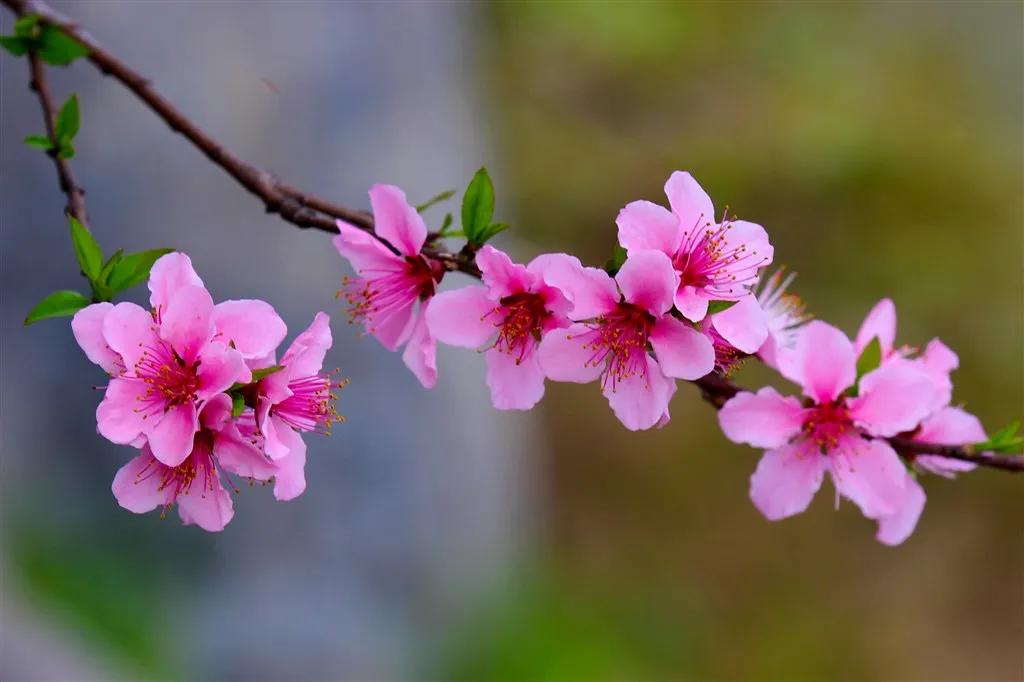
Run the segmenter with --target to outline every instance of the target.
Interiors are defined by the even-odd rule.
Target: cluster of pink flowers
[[[150,311],[132,303],[96,303],[80,310],[72,320],[73,334],[87,357],[111,376],[96,414],[98,432],[114,443],[129,445],[141,452],[117,472],[112,488],[119,505],[137,514],[177,505],[181,520],[209,531],[221,531],[233,516],[233,503],[224,483],[236,489],[230,475],[273,484],[277,500],[290,500],[304,492],[306,450],[301,432],[326,431],[336,419],[334,388],[341,386],[321,367],[332,342],[328,315],[319,312],[310,327],[297,337],[277,364],[276,351],[286,334],[286,325],[270,305],[260,300],[233,300],[215,304],[186,255],[172,252],[156,261],[149,276]]]
[[[912,533],[926,498],[915,474],[926,471],[949,477],[974,465],[938,456],[917,456],[909,469],[885,439],[897,436],[950,445],[976,443],[986,439],[978,419],[950,404],[956,355],[936,338],[921,352],[895,345],[895,310],[891,301],[882,300],[866,319],[854,342],[826,322],[810,321],[800,301],[786,291],[793,277],[763,276],[775,254],[764,228],[724,213],[716,219],[713,203],[689,173],[675,171],[665,185],[669,208],[644,200],[627,204],[617,216],[618,239],[627,256],[614,276],[565,254],[545,254],[522,266],[494,247],[484,245],[475,255],[483,284],[438,292],[446,267],[423,251],[429,236],[423,219],[398,187],[377,184],[370,191],[377,238],[341,220],[335,246],[357,272],[342,289],[352,317],[391,351],[404,345],[403,360],[424,386],[431,389],[437,380],[436,342],[483,351],[492,401],[497,409],[531,409],[543,397],[546,380],[586,383],[597,380],[616,417],[631,431],[666,425],[677,380],[697,380],[713,372],[726,373],[746,357],[755,356],[803,388],[804,400],[782,396],[772,388],[737,394],[720,410],[720,425],[730,440],[768,449],[751,480],[751,500],[768,519],[777,520],[805,510],[828,471],[839,495],[847,497],[879,525],[878,540],[897,545]],[[877,338],[878,366],[857,377],[857,359]]]

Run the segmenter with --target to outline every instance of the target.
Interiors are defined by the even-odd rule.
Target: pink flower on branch
[[[404,344],[403,361],[425,388],[432,388],[436,381],[436,344],[427,327],[424,314],[443,274],[441,265],[420,253],[427,238],[427,229],[421,216],[407,201],[404,192],[396,186],[377,184],[370,189],[369,194],[374,216],[375,236],[342,220],[336,221],[340,234],[332,240],[340,254],[350,262],[359,277],[346,278],[339,294],[347,301],[352,321],[363,324],[367,333],[374,335],[388,350],[395,351]]]
[[[903,462],[884,438],[914,430],[931,413],[935,387],[926,375],[917,368],[903,365],[883,366],[864,375],[856,385],[860,394],[852,398],[847,391],[856,383],[856,357],[853,344],[840,330],[816,320],[803,329],[792,351],[779,356],[781,374],[802,386],[807,400],[804,404],[792,397],[783,397],[770,387],[754,393],[742,392],[727,402],[718,414],[721,427],[730,440],[768,449],[752,478],[750,494],[755,505],[769,520],[778,520],[804,511],[821,485],[825,472],[829,473],[839,494],[853,501],[866,516],[887,525],[886,519],[907,511],[908,497],[918,493],[907,485],[908,477]],[[880,531],[881,542],[900,543],[905,535]]]
[[[675,391],[675,378],[693,380],[708,374],[714,367],[715,355],[711,342],[696,329],[669,314],[679,277],[667,255],[648,249],[631,253],[614,279],[602,270],[581,266],[577,261],[556,263],[545,273],[545,281],[563,291],[574,305],[568,317],[575,322],[567,328],[550,331],[540,343],[539,358],[546,375],[553,380],[585,383],[600,379],[603,391],[617,417],[630,430],[645,429],[668,420],[668,404]]]
[[[683,316],[694,322],[701,322],[708,313],[710,301],[736,301],[731,307],[711,315],[714,327],[729,344],[748,355],[757,352],[768,336],[767,319],[750,290],[757,281],[759,270],[772,262],[773,250],[766,232],[760,225],[730,218],[726,212],[720,222],[716,222],[713,205],[710,198],[689,173],[675,171],[664,186],[672,211],[648,201],[634,201],[622,209],[617,218],[619,243],[630,253],[641,250],[657,250],[667,255],[679,276],[673,302]]]
[[[505,253],[491,246],[483,246],[475,260],[482,273],[483,286],[471,286],[437,295],[426,313],[428,327],[433,337],[450,345],[484,350],[487,367],[487,380],[493,404],[497,409],[530,409],[543,397],[545,377],[536,350],[543,336],[552,330],[569,326],[567,315],[572,305],[561,290],[546,282],[545,273],[558,263],[578,263],[575,258],[562,254],[541,255],[525,266],[513,263]]]

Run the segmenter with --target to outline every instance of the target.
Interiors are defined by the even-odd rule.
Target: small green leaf
[[[0,45],[11,54],[15,56],[22,56],[28,52],[29,44],[21,38],[13,36],[0,36]]]
[[[613,248],[612,254],[604,266],[605,271],[610,275],[613,276],[620,270],[627,257],[627,250],[617,243]]]
[[[27,326],[44,319],[72,315],[82,308],[90,304],[90,300],[78,292],[67,290],[61,290],[52,293],[45,298],[30,311],[24,321],[24,325]]]
[[[483,244],[491,240],[496,235],[510,227],[508,223],[500,222],[502,223],[494,223],[485,228],[479,235],[478,240],[478,244]]]
[[[97,279],[103,283],[107,283],[113,269],[122,259],[124,254],[123,249],[118,249],[103,265],[99,275]]]
[[[101,249],[90,232],[84,228],[74,216],[68,215],[71,235],[77,258],[82,272],[90,282],[97,281],[103,262]]]
[[[60,109],[56,117],[55,128],[55,135],[59,143],[63,146],[73,140],[79,129],[80,123],[79,105],[77,95],[73,93]]]
[[[229,394],[232,399],[232,416],[237,418],[242,415],[246,407],[244,396],[239,392],[234,392]]]
[[[707,313],[709,315],[716,314],[727,310],[739,302],[738,300],[712,300],[709,301]]]
[[[35,37],[35,28],[38,24],[41,17],[37,14],[27,14],[18,18],[14,25],[15,35],[21,38],[28,39]]]
[[[75,149],[73,145],[69,142],[65,141],[62,144],[57,154],[58,158],[63,159],[69,159],[74,157],[75,153]]]
[[[51,65],[62,66],[67,65],[79,58],[87,56],[90,52],[89,48],[67,34],[58,27],[48,24],[41,28],[38,38],[38,54],[43,61]]]
[[[275,365],[266,368],[256,369],[252,370],[252,382],[255,383],[262,379],[283,369],[284,369],[284,365]]]
[[[421,213],[434,205],[450,198],[457,192],[454,188],[450,190],[447,190],[436,195],[425,202],[416,206],[417,212]]]
[[[32,148],[40,149],[46,151],[50,150],[53,146],[53,144],[47,136],[43,135],[30,135],[23,139],[24,144]]]
[[[976,450],[1000,452],[1001,453],[1016,453],[1024,451],[1024,436],[1016,435],[1020,426],[1020,421],[1016,421],[995,433],[987,440],[973,445]]]
[[[119,292],[137,285],[146,280],[155,261],[164,255],[174,250],[169,248],[160,248],[127,254],[112,266],[111,272],[105,282],[114,292]]]
[[[882,359],[882,352],[879,338],[876,335],[865,347],[858,358],[856,364],[856,372],[857,384],[863,376],[879,367]]]
[[[482,244],[485,240],[481,239],[490,225],[493,216],[495,199],[493,184],[485,168],[481,168],[476,172],[468,186],[464,195],[461,210],[462,228],[469,242],[475,244]]]

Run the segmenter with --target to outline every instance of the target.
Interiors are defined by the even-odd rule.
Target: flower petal
[[[159,330],[160,337],[172,346],[179,356],[187,363],[191,363],[205,344],[212,338],[214,331],[213,316],[214,306],[212,298],[205,288],[197,286],[187,286],[181,288],[171,297],[161,315]]]
[[[486,380],[490,390],[493,405],[496,409],[507,410],[511,409],[524,410],[530,409],[540,401],[545,391],[545,375],[540,365],[537,351],[529,353],[521,362],[517,360],[518,356],[493,348],[484,353],[487,366]]]
[[[247,360],[262,357],[273,352],[283,340],[287,332],[285,323],[271,305],[261,300],[228,300],[214,306],[213,319],[218,335],[226,345],[233,345]]]
[[[277,472],[274,487],[274,497],[279,501],[288,501],[302,494],[306,487],[304,469],[306,462],[306,445],[300,433],[288,428],[281,431],[283,437],[282,439],[289,452],[285,457],[276,460]]]
[[[223,429],[215,434],[213,442],[213,453],[221,467],[230,472],[243,477],[266,482],[276,475],[277,468],[272,461],[248,440],[244,438],[237,428],[233,424],[229,424]]]
[[[132,372],[147,348],[154,346],[159,342],[156,332],[156,326],[151,314],[134,303],[123,302],[113,306],[103,319],[103,335],[107,343],[114,352],[120,355],[128,371]]]
[[[918,433],[914,436],[914,440],[949,445],[963,445],[982,442],[988,439],[985,431],[977,417],[959,408],[953,407],[946,407],[924,420]]]
[[[140,398],[147,390],[147,386],[142,380],[114,378],[109,382],[104,398],[97,408],[96,415],[98,433],[112,442],[120,444],[130,444],[142,433],[145,422],[137,409]]]
[[[563,259],[549,264],[544,273],[545,283],[560,290],[574,305],[568,316],[575,320],[585,320],[600,316],[614,309],[620,299],[614,280],[602,269],[584,267],[575,259]]]
[[[333,342],[329,316],[323,312],[317,312],[309,327],[300,334],[292,343],[281,359],[281,364],[285,366],[289,375],[295,377],[305,377],[317,375],[322,369],[325,357]]]
[[[871,435],[889,437],[914,429],[931,410],[934,388],[928,376],[915,368],[905,365],[885,365],[865,375],[860,382],[860,396],[849,401],[849,407],[852,418]]]
[[[853,501],[868,518],[877,519],[894,514],[905,496],[906,469],[893,449],[885,441],[852,437],[842,442],[831,454],[829,458],[833,480],[839,493]]]
[[[107,301],[90,305],[78,311],[72,319],[71,326],[75,339],[85,353],[89,360],[100,366],[109,374],[116,374],[123,366],[122,357],[111,348],[103,334],[104,319],[115,306]]]
[[[802,424],[804,411],[799,401],[792,396],[782,397],[773,387],[764,387],[756,393],[741,392],[727,402],[718,413],[719,423],[725,436],[730,440],[737,443],[745,443],[755,447],[772,448],[781,447],[800,431]]]
[[[780,520],[805,511],[821,485],[827,465],[827,458],[811,448],[798,444],[792,444],[768,451],[764,454],[750,480],[750,497],[756,508],[769,520]]]
[[[703,320],[707,313],[709,303],[709,299],[695,287],[686,285],[679,287],[675,294],[674,302],[677,309],[688,319],[694,322],[699,322]]]
[[[236,383],[248,383],[253,376],[240,353],[217,342],[213,342],[204,347],[199,355],[199,363],[197,374],[199,385],[196,395],[201,400],[208,399],[226,390]]]
[[[688,172],[676,171],[670,176],[664,188],[673,213],[679,218],[679,225],[685,231],[691,231],[696,227],[702,227],[709,223],[715,223],[713,203],[708,195]]]
[[[414,256],[418,254],[426,239],[427,231],[424,221],[415,208],[408,204],[405,193],[395,185],[377,184],[370,188],[369,195],[374,217],[374,228],[376,233],[406,256]]]
[[[873,307],[862,323],[858,331],[855,342],[855,351],[858,356],[875,337],[879,338],[883,359],[893,351],[896,331],[896,313],[894,304],[891,299],[884,298]]]
[[[715,352],[712,344],[706,336],[674,317],[666,316],[657,321],[650,335],[650,342],[665,376],[688,380],[694,380],[704,376],[713,370],[715,361]]]
[[[436,341],[430,334],[426,322],[425,315],[429,307],[430,300],[421,304],[421,310],[403,353],[403,361],[424,387],[429,389],[434,387],[437,376],[436,353]]]
[[[495,300],[518,293],[529,291],[533,290],[534,280],[538,278],[524,266],[513,262],[505,253],[489,245],[485,245],[479,251],[476,257],[476,263],[481,271],[483,283],[488,287],[491,295]]]
[[[167,469],[153,457],[148,450],[135,457],[117,471],[112,484],[112,491],[119,505],[126,510],[139,514],[151,511],[159,506],[165,506],[173,502],[173,489],[163,485],[163,471]]]
[[[747,294],[727,309],[711,316],[712,323],[718,333],[735,348],[747,354],[754,354],[761,348],[768,336],[769,330],[767,316],[753,294]]]
[[[615,278],[625,301],[642,308],[655,317],[659,317],[672,308],[675,292],[679,285],[679,276],[667,255],[658,251],[633,251],[627,258]]]
[[[332,239],[333,244],[342,257],[348,260],[355,271],[361,274],[369,272],[374,273],[397,271],[403,267],[403,259],[388,249],[382,242],[366,231],[338,219],[339,235]]]
[[[203,282],[193,268],[191,260],[186,254],[179,252],[173,252],[164,255],[155,261],[150,271],[148,286],[151,293],[150,300],[152,309],[159,311],[165,307],[173,296],[182,288],[188,286],[204,287]]]
[[[181,464],[192,451],[194,438],[199,426],[195,405],[190,402],[172,406],[154,423],[153,418],[147,421],[144,429],[154,456],[161,462],[170,467],[175,467]]]
[[[923,510],[926,500],[925,492],[919,483],[907,473],[903,498],[898,502],[896,511],[892,514],[878,519],[878,530],[876,534],[876,539],[883,544],[894,546],[901,544],[911,535]]]
[[[806,325],[800,332],[794,347],[778,354],[779,371],[787,378],[801,385],[805,394],[820,403],[831,402],[856,380],[855,357],[853,347],[848,338],[838,329],[826,323],[815,320]]]
[[[656,250],[673,257],[681,244],[682,234],[679,218],[673,213],[661,206],[648,201],[633,201],[624,207],[618,215],[616,222],[618,229],[618,242],[629,252],[641,250]]]
[[[453,346],[474,349],[482,346],[495,335],[505,315],[505,309],[488,296],[487,288],[480,286],[470,286],[441,293],[433,297],[425,313],[426,322],[431,335],[440,342]]]
[[[208,471],[205,475],[201,473],[190,487],[176,497],[180,517],[186,525],[195,524],[209,532],[220,532],[233,517],[233,503],[229,493],[225,490],[216,472]]]
[[[648,365],[646,376],[641,372],[615,382],[607,381],[604,386],[603,392],[615,414],[627,429],[634,431],[647,429],[658,424],[666,415],[670,400],[676,389],[675,381],[664,376],[658,363],[649,356],[645,356]]]
[[[580,383],[588,383],[597,379],[605,369],[604,363],[594,364],[590,362],[595,353],[585,346],[585,337],[590,330],[585,324],[574,324],[567,328],[553,330],[544,336],[537,350],[538,358],[541,367],[548,378],[557,381]]]

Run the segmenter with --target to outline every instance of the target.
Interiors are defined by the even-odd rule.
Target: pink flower
[[[231,400],[226,394],[219,394],[204,404],[198,418],[200,426],[194,436],[190,450],[178,464],[170,467],[155,456],[149,444],[144,445],[142,452],[118,471],[112,485],[112,491],[120,506],[135,513],[146,513],[158,507],[166,509],[177,503],[179,515],[186,525],[194,523],[205,530],[213,532],[222,530],[233,516],[233,505],[230,495],[222,483],[221,472],[229,472],[253,480],[266,481],[276,474],[276,468],[238,429],[231,419]]]
[[[174,252],[161,257],[153,266],[149,282],[152,312],[131,303],[97,303],[78,312],[72,321],[73,333],[88,357],[113,375],[97,411],[98,432],[113,442],[140,446],[146,441],[153,456],[167,467],[179,467],[193,450],[194,438],[200,427],[198,416],[205,404],[237,382],[247,383],[251,376],[245,360],[272,352],[287,331],[283,322],[268,304],[261,301],[228,301],[215,306],[186,255]]]
[[[300,433],[314,431],[329,433],[332,423],[343,419],[335,409],[336,396],[331,390],[345,385],[335,381],[332,375],[321,371],[326,352],[333,345],[328,316],[322,312],[318,312],[309,328],[295,339],[279,362],[284,368],[261,379],[255,390],[257,396],[255,418],[251,426],[244,420],[240,427],[245,434],[252,436],[259,433],[259,445],[274,462],[277,468],[274,494],[277,500],[290,500],[301,494],[306,486],[304,471],[307,449]]]
[[[668,255],[679,276],[674,299],[675,307],[689,320],[699,323],[707,315],[709,302],[713,300],[739,301],[731,307],[711,316],[714,327],[729,344],[748,355],[757,352],[766,339],[768,332],[767,319],[750,290],[756,282],[759,270],[773,261],[773,249],[763,228],[753,223],[730,219],[726,214],[720,223],[716,223],[712,201],[689,173],[675,171],[664,186],[672,211],[648,201],[634,201],[621,210],[617,219],[619,243],[631,253],[640,250],[656,250]]]
[[[856,383],[856,357],[853,344],[841,331],[823,322],[815,321],[803,328],[792,351],[779,355],[779,369],[784,376],[801,385],[809,401],[805,406],[793,397],[784,397],[768,386],[755,393],[742,392],[725,404],[718,415],[721,427],[730,440],[768,449],[752,477],[750,493],[755,506],[770,520],[778,520],[805,511],[828,471],[838,492],[854,502],[868,518],[882,520],[904,510],[908,477],[901,459],[884,439],[916,428],[929,413],[934,394],[932,382],[918,369],[905,365],[883,366],[865,375],[858,381],[859,396],[849,398],[845,391]]]
[[[346,279],[339,295],[345,296],[353,322],[359,322],[389,350],[393,351],[404,344],[403,360],[425,388],[432,388],[436,381],[436,343],[428,331],[424,315],[443,273],[438,264],[420,254],[427,237],[427,229],[420,215],[407,201],[403,191],[396,186],[376,184],[370,189],[369,194],[374,215],[376,236],[340,220],[336,221],[340,232],[333,242],[340,254],[349,261],[359,276]],[[385,240],[395,251],[390,250],[380,239]]]
[[[674,378],[693,380],[705,375],[713,369],[715,359],[712,345],[704,335],[669,314],[679,277],[666,254],[652,250],[638,250],[630,254],[614,280],[602,270],[580,266],[578,262],[564,261],[553,264],[544,275],[545,281],[563,291],[574,305],[568,317],[575,322],[566,329],[551,330],[541,341],[539,359],[546,376],[554,380],[586,383],[600,378],[603,391],[616,415],[629,430],[649,428],[668,419],[668,404],[675,390]]]
[[[760,279],[755,295],[766,317],[768,329],[768,337],[757,352],[758,357],[769,367],[777,368],[776,356],[780,353],[792,348],[796,341],[800,328],[808,322],[810,317],[805,311],[805,305],[798,296],[786,292],[797,273],[790,273],[784,276],[784,267],[780,267],[773,275]]]
[[[484,246],[477,255],[476,262],[482,273],[484,286],[472,286],[436,295],[425,315],[432,336],[442,342],[459,347],[484,349],[487,368],[487,378],[493,405],[498,409],[530,409],[543,397],[545,377],[536,350],[541,338],[551,330],[570,326],[566,315],[573,306],[561,291],[545,282],[544,275],[556,262],[579,262],[564,254],[541,255],[526,266],[513,263],[505,253],[490,246]]]

